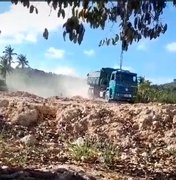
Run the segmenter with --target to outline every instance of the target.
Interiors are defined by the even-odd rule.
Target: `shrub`
[[[116,161],[119,157],[120,151],[118,147],[107,141],[100,141],[95,139],[88,138],[84,139],[84,144],[74,144],[70,143],[69,146],[69,151],[73,159],[78,160],[76,161],[91,162],[93,163],[98,162],[103,164],[107,167],[112,167]]]
[[[169,103],[176,103],[176,91],[175,91],[172,89],[166,88],[162,88],[158,86],[152,86],[150,82],[146,80],[141,83],[140,83],[138,87],[138,91],[136,99],[136,102],[146,103],[151,102]]]

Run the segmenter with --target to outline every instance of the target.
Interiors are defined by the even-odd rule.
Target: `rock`
[[[155,130],[159,130],[160,125],[159,121],[153,121],[152,124],[153,129]]]
[[[152,116],[150,115],[146,115],[142,116],[139,120],[140,124],[140,129],[148,129],[152,124]]]
[[[8,169],[8,166],[3,165],[1,168],[4,169]]]
[[[9,101],[6,99],[2,99],[4,100],[0,100],[0,107],[7,107],[9,105]]]
[[[32,146],[36,144],[37,142],[36,138],[32,135],[27,135],[25,136],[19,140],[26,145]]]
[[[126,153],[122,153],[120,157],[122,161],[123,160],[124,160],[128,158],[128,155]]]
[[[147,152],[143,152],[141,155],[143,155],[141,156],[146,158],[147,156]]]
[[[174,115],[173,120],[173,124],[176,124],[176,115]]]
[[[175,131],[167,131],[169,132],[165,132],[165,136],[169,138],[171,138],[176,137],[176,135]]]
[[[50,148],[54,148],[58,147],[58,143],[50,142],[44,144],[47,146],[45,147]]]
[[[28,110],[24,112],[18,113],[17,111],[16,113],[12,119],[11,122],[12,120],[12,124],[20,125],[28,127],[29,126],[30,126],[38,121],[38,113],[36,109],[31,109],[33,110]]]

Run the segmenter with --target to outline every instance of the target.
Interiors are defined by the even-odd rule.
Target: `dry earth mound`
[[[107,168],[119,173],[119,175],[114,175],[112,179],[118,178],[124,179],[128,177],[134,178],[167,179],[176,179],[176,105],[151,103],[147,104],[120,104],[99,102],[95,102],[77,97],[71,99],[65,98],[53,97],[46,99],[30,94],[23,92],[17,92],[15,93],[4,93],[0,95],[0,128],[1,132],[0,147],[0,166],[19,166],[35,168],[47,167],[53,167],[61,163],[76,164],[87,167],[89,164],[93,167],[104,169],[103,171],[107,171]],[[107,174],[103,176],[99,175],[94,176],[98,179],[110,179]],[[123,173],[123,178],[121,176]]]

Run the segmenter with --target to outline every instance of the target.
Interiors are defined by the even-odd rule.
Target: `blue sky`
[[[62,25],[65,20],[57,18],[56,12],[52,11],[50,17],[49,14],[50,10],[45,2],[38,2],[35,4],[39,10],[39,15],[29,14],[28,9],[24,8],[20,4],[15,6],[8,2],[0,2],[0,29],[2,32],[0,36],[0,53],[2,52],[5,46],[11,44],[17,53],[21,53],[27,56],[31,67],[43,70],[60,74],[66,74],[84,77],[90,71],[97,70],[103,67],[119,67],[120,51],[120,43],[116,46],[110,46],[98,47],[99,41],[107,36],[110,37],[114,35],[116,26],[110,31],[111,24],[110,23],[104,31],[99,29],[95,30],[91,29],[86,24],[86,31],[83,43],[80,45],[74,44],[67,39],[66,43],[63,39],[62,33],[63,33]],[[144,39],[130,46],[128,51],[124,53],[123,67],[137,73],[140,76],[145,76],[145,78],[150,80],[154,83],[163,83],[171,81],[176,77],[176,34],[175,30],[176,24],[176,9],[170,4],[168,4],[162,17],[163,22],[167,22],[168,26],[167,32],[158,39],[151,41]],[[41,36],[45,27],[49,29],[50,33],[47,41]],[[66,18],[71,14],[69,7],[66,11]]]

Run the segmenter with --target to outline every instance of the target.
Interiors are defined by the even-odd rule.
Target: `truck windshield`
[[[136,75],[129,74],[125,73],[117,73],[116,75],[116,79],[117,83],[130,84],[135,84],[133,85],[137,84],[137,79]]]

